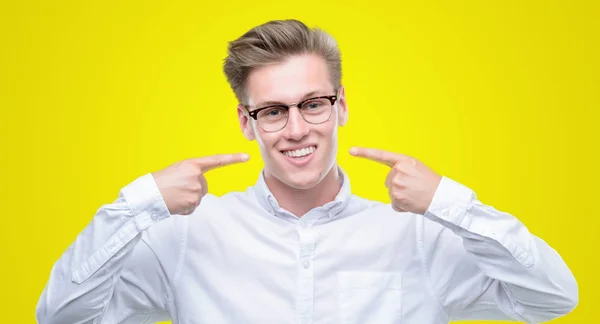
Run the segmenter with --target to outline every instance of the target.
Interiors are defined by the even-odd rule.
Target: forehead
[[[248,104],[253,105],[266,101],[295,102],[310,92],[317,91],[319,95],[332,94],[334,90],[330,79],[327,65],[324,59],[315,55],[304,55],[300,56],[293,56],[283,62],[258,68],[254,70],[249,74],[247,82]]]

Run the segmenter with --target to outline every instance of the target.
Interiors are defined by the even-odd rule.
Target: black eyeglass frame
[[[248,113],[249,116],[256,120],[257,120],[257,116],[260,111],[271,108],[284,108],[289,117],[289,109],[292,107],[296,107],[300,110],[303,104],[310,101],[320,99],[327,99],[330,101],[332,108],[338,98],[337,95],[331,95],[329,96],[321,96],[309,98],[304,100],[300,102],[287,105],[283,104],[271,105],[264,107],[259,108],[251,111],[248,109],[252,108],[248,105],[244,105],[244,107]],[[301,112],[301,114],[304,120],[304,117]],[[324,122],[330,118],[328,117]],[[315,124],[310,122],[308,123]]]

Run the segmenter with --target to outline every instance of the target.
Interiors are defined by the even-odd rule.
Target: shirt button
[[[306,270],[307,269],[310,267],[310,263],[309,261],[305,261],[303,264],[303,266]]]

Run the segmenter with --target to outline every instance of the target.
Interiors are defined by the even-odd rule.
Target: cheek
[[[323,124],[318,131],[320,137],[320,141],[322,146],[326,151],[322,152],[321,158],[328,161],[335,158],[337,154],[338,142],[338,127],[336,121],[331,123]]]
[[[321,132],[325,138],[327,140],[332,141],[332,145],[336,145],[337,136],[338,130],[338,125],[336,121],[322,125],[324,126]]]
[[[259,146],[260,151],[263,156],[269,156],[273,155],[273,147],[276,141],[277,141],[277,137],[271,134],[263,133],[260,132],[260,131],[256,131],[258,132],[255,132],[255,137]]]

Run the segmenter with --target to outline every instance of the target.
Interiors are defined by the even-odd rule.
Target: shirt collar
[[[337,169],[342,183],[339,191],[334,200],[311,210],[308,214],[315,213],[327,216],[332,219],[336,217],[346,206],[350,200],[351,192],[350,182],[347,174],[341,167],[337,166]],[[253,189],[260,206],[275,216],[292,215],[289,211],[287,211],[280,207],[276,199],[266,184],[264,176],[264,168],[260,173],[257,181]]]

